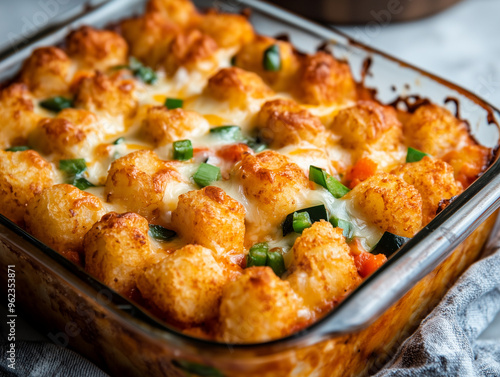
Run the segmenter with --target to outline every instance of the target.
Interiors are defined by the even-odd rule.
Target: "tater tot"
[[[244,270],[243,274],[235,280],[225,285],[220,306],[219,329],[218,338],[223,341],[232,343],[255,342],[262,342],[282,337],[289,334],[297,322],[298,311],[301,307],[300,300],[291,288],[287,281],[283,281],[275,275],[270,267],[251,267]]]
[[[36,152],[31,150],[20,152],[8,152],[0,151],[0,212],[11,220],[19,224],[23,222],[25,212],[28,201],[41,192],[45,188],[52,186],[54,182],[55,175],[51,165],[46,161]]]
[[[221,48],[238,47],[251,41],[254,37],[254,32],[252,26],[246,17],[237,14],[219,13],[212,11],[203,16],[197,28],[206,34],[212,37]]]
[[[328,222],[323,220],[315,223],[310,227],[304,230],[302,234],[295,242],[293,248],[293,259],[286,279],[292,288],[302,299],[305,305],[313,311],[320,311],[330,307],[341,300],[346,294],[360,283],[360,277],[357,271],[353,258],[340,228],[335,228]]]
[[[218,262],[216,252],[198,245],[187,245],[168,256],[158,263],[148,266],[145,272],[138,279],[138,287],[143,297],[164,312],[167,318],[188,325],[200,324],[217,316],[220,299],[223,287],[228,280],[222,267]]]
[[[177,208],[172,213],[172,223],[177,232],[189,243],[196,243],[208,248],[230,254],[238,254],[242,252],[245,234],[245,210],[242,204],[232,198],[221,189],[213,186],[208,186],[200,190],[196,190],[188,192],[179,196],[179,200]]]
[[[101,220],[94,224],[90,230],[85,234],[83,245],[85,256],[85,270],[111,288],[121,294],[128,295],[132,289],[136,287],[137,278],[142,274],[152,255],[148,233],[149,226],[146,219],[135,213],[128,213],[120,214],[112,212],[103,216]]]
[[[32,99],[27,87],[23,84],[16,83],[9,86],[0,91],[0,149],[4,149],[13,145],[21,145],[26,144],[27,137],[31,131],[35,128],[40,116],[35,114]]]
[[[105,185],[105,189],[104,193],[107,201],[124,206],[126,210],[136,212],[151,221],[157,218],[160,214],[160,209],[165,191],[170,183],[178,182],[182,181],[180,175],[171,163],[159,159],[154,151],[146,150],[141,150],[129,154],[114,161],[110,167]]]
[[[258,209],[259,217],[254,219],[247,219],[250,223],[249,226],[255,226],[260,227],[262,223],[266,224],[266,228],[271,231],[282,223],[287,215],[297,209],[297,197],[300,192],[308,187],[309,182],[301,168],[286,157],[275,151],[265,151],[255,155],[249,154],[244,154],[241,163],[236,172],[236,178],[242,186],[246,196]]]
[[[137,18],[127,19],[120,24],[121,32],[123,36],[129,44],[130,50],[130,55],[135,57],[147,65],[153,67],[157,67],[160,62],[164,57],[174,37],[180,32],[180,28],[175,24],[167,20],[157,13],[147,13],[142,16]]]
[[[163,63],[164,68],[168,75],[174,75],[181,66],[188,71],[194,70],[205,71],[209,71],[216,67],[217,64],[216,53],[218,49],[217,43],[209,36],[200,32],[199,30],[193,30],[181,33],[176,35],[172,41]]]
[[[290,43],[259,35],[254,39],[242,47],[235,58],[235,62],[236,66],[255,73],[259,75],[268,85],[276,91],[290,90],[296,83],[300,65],[298,56],[293,47]],[[264,62],[266,50],[275,45],[279,51],[279,67],[275,70],[266,70],[266,66]]]
[[[336,116],[330,127],[331,130],[341,136],[340,142],[342,146],[357,152],[358,157],[365,151],[372,149],[388,152],[394,150],[402,141],[402,126],[397,118],[395,110],[391,107],[380,105],[373,101],[359,101],[355,106],[349,107],[341,110]]]
[[[378,173],[357,185],[353,190],[343,198],[353,200],[354,209],[382,231],[387,231],[405,237],[412,237],[419,231],[422,226],[422,199],[420,194],[415,187],[407,183],[401,178],[391,174],[385,173]]]
[[[137,101],[134,93],[135,85],[133,80],[124,79],[116,75],[111,77],[96,71],[95,75],[82,78],[77,84],[75,90],[75,98],[74,103],[76,107],[85,109],[94,112],[102,111],[112,116],[130,116],[135,113],[137,106]]]
[[[178,109],[169,110],[164,106],[156,106],[148,109],[146,116],[142,123],[141,131],[144,137],[158,146],[166,145],[179,140],[188,139],[194,136],[200,136],[208,133],[210,126],[207,120],[202,116],[194,111],[190,111],[178,108]]]
[[[412,147],[436,157],[441,157],[450,151],[473,143],[470,137],[466,124],[455,117],[445,108],[432,104],[428,104],[419,107],[403,124],[403,131],[408,144]]]
[[[25,220],[28,232],[57,251],[62,252],[69,250],[82,252],[83,237],[90,229],[105,213],[104,208],[99,198],[89,193],[80,190],[72,185],[64,184],[59,184],[45,189],[28,202]]]
[[[31,145],[46,154],[55,153],[59,159],[79,158],[83,158],[91,156],[93,150],[99,142],[99,136],[101,132],[97,117],[92,113],[88,111],[79,109],[64,109],[53,118],[45,118],[41,120],[34,132],[30,135],[29,140]]]
[[[198,14],[193,4],[190,0],[150,0],[147,5],[146,9],[147,13],[158,13],[164,18],[182,27],[186,27],[198,21]]]
[[[402,178],[408,183],[414,186],[419,192],[422,198],[423,225],[425,225],[435,217],[439,202],[443,199],[449,199],[461,192],[461,185],[456,182],[454,176],[452,167],[442,160],[431,158],[426,156],[420,161],[411,163],[407,163],[393,170],[391,173]]]
[[[220,70],[209,79],[207,86],[205,90],[206,95],[210,96],[219,101],[227,101],[231,107],[236,107],[245,108],[249,100],[255,98],[260,99],[273,94],[272,90],[266,85],[258,75],[252,72],[248,72],[235,67],[225,68]]]
[[[271,147],[278,149],[288,145],[299,144],[303,141],[310,143],[319,147],[324,147],[326,142],[327,136],[325,132],[325,128],[318,117],[314,116],[307,110],[298,105],[293,101],[282,99],[265,102],[257,116],[257,125],[260,139]]]
[[[316,105],[322,105],[343,104],[356,99],[356,87],[348,64],[337,60],[329,54],[324,52],[318,52],[313,55],[309,55],[302,60],[299,78],[296,84],[296,94],[299,100],[307,104]]]
[[[453,167],[455,179],[462,184],[464,189],[474,182],[478,175],[484,171],[488,165],[488,163],[492,157],[492,150],[480,145],[471,145],[460,149],[449,152],[441,158]]]
[[[63,50],[56,47],[44,47],[34,50],[30,57],[25,61],[21,73],[21,81],[26,84],[32,93],[37,97],[42,98],[67,94],[69,90],[69,85],[68,78],[71,61]]]
[[[82,68],[94,69],[104,71],[109,68],[127,63],[128,46],[125,40],[118,34],[112,31],[106,30],[98,30],[88,26],[84,26],[70,33],[67,39],[67,48],[68,54],[78,62]]]

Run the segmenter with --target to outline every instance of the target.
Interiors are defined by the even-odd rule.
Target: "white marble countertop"
[[[500,13],[500,0],[465,0],[449,10],[429,18],[413,22],[388,25],[377,24],[343,27],[339,28],[353,37],[464,87],[476,93],[492,104],[500,107],[500,23],[497,18]],[[81,0],[25,0],[15,2],[0,0],[0,49],[25,36],[31,27],[53,21],[65,13],[80,8],[85,1]],[[500,314],[495,321],[480,337],[500,340]],[[44,336],[33,331],[26,324],[22,336],[26,339],[39,339]],[[0,308],[0,316],[5,308]]]

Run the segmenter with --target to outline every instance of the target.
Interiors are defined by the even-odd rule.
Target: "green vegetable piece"
[[[330,217],[330,222],[334,227],[338,227],[342,229],[343,229],[343,235],[346,239],[348,242],[352,239],[354,231],[353,228],[352,224],[348,221],[334,217]]]
[[[273,72],[281,70],[281,58],[279,46],[276,43],[265,50],[263,56],[263,62],[262,62],[264,70],[269,71],[273,71]]]
[[[259,266],[266,266],[268,253],[269,248],[267,243],[258,243],[251,247],[247,256],[246,267]]]
[[[82,173],[86,170],[87,166],[85,160],[83,159],[67,159],[65,160],[60,160],[59,163],[59,169],[71,175],[78,175]]]
[[[46,109],[55,112],[59,112],[66,108],[70,108],[74,106],[72,100],[61,96],[57,96],[45,100],[40,102],[40,106],[41,106]]]
[[[332,176],[328,176],[326,179],[327,188],[330,193],[337,199],[341,198],[345,195],[351,190],[345,186]]]
[[[167,98],[165,102],[165,105],[169,110],[183,107],[183,101],[182,99],[172,98]]]
[[[396,235],[389,232],[384,232],[384,233],[379,241],[372,250],[371,253],[375,255],[380,254],[384,254],[389,258],[406,243],[411,239],[406,237]]]
[[[212,182],[220,180],[221,178],[220,168],[216,166],[205,163],[202,163],[199,167],[195,174],[194,173],[193,179],[200,187],[204,187],[209,186]]]
[[[304,229],[309,228],[312,224],[311,219],[308,212],[294,212],[293,215],[293,222],[292,224],[294,232],[298,233],[302,233]]]
[[[233,125],[227,125],[223,126],[217,127],[210,129],[210,134],[216,136],[221,139],[225,140],[234,141],[240,140],[242,139],[241,128],[237,126]]]
[[[281,253],[277,251],[271,252],[273,251],[269,251],[267,255],[267,266],[271,267],[276,275],[280,277],[284,274],[286,270],[285,266],[284,259]]]
[[[118,145],[123,143],[125,139],[124,137],[121,137],[117,139],[111,144],[115,145]]]
[[[85,190],[90,187],[95,187],[95,185],[88,181],[86,178],[82,177],[75,177],[71,183],[73,185],[81,190]]]
[[[258,153],[266,149],[267,149],[268,146],[265,144],[258,141],[254,139],[248,139],[247,138],[246,143],[255,153]]]
[[[236,66],[236,55],[234,55],[233,57],[232,55],[230,62],[231,66]]]
[[[413,148],[409,147],[407,151],[406,162],[409,163],[413,162],[417,162],[421,160],[426,156],[428,156],[429,155],[425,153]]]
[[[158,81],[157,75],[155,71],[151,68],[143,65],[137,58],[131,57],[129,60],[129,66],[128,68],[132,71],[133,75],[142,81],[148,84],[153,84]]]
[[[290,233],[294,232],[293,223],[293,216],[295,212],[308,212],[312,224],[313,223],[322,220],[322,219],[327,221],[329,220],[325,205],[319,205],[317,206],[302,209],[289,214],[284,221],[282,226],[283,236],[285,236]]]
[[[149,224],[149,228],[148,232],[149,236],[159,241],[168,241],[176,236],[176,232],[172,230],[163,227],[159,225]]]
[[[31,148],[27,146],[15,146],[5,149],[5,151],[14,152],[19,152],[24,151],[32,149]]]
[[[309,169],[309,180],[325,188],[327,188],[327,173],[322,169],[318,167],[311,165]]]
[[[200,364],[183,360],[174,360],[173,365],[187,373],[187,376],[191,376],[195,375],[201,377],[225,377],[220,371],[213,367]]]
[[[193,156],[193,148],[192,144],[190,140],[182,140],[178,141],[173,142],[173,155],[175,160],[178,160],[183,161],[191,159]]]

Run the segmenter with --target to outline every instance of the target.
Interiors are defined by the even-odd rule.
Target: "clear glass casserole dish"
[[[111,372],[120,375],[184,375],[188,372],[208,376],[216,376],[359,375],[378,367],[401,338],[418,325],[419,321],[437,302],[452,282],[478,255],[494,222],[492,215],[499,203],[498,177],[499,163],[496,159],[490,168],[470,187],[395,255],[376,273],[369,278],[333,311],[317,323],[289,337],[262,344],[237,345],[216,343],[189,337],[159,322],[132,303],[112,291],[4,218],[0,216],[0,239],[2,279],[7,279],[7,265],[16,265],[18,290],[23,293],[18,301],[25,310],[45,325],[49,338],[62,345],[73,347]],[[235,2],[194,2],[201,8],[214,6],[226,11],[238,12],[246,8],[252,9],[251,21],[259,33],[272,35],[287,33],[299,50],[311,52],[326,41],[337,58],[349,60],[352,72],[370,88],[376,88],[378,99],[384,103],[392,102],[399,96],[417,94],[441,105],[452,97],[461,105],[461,117],[469,122],[473,134],[483,145],[497,147],[499,112],[480,99],[454,86],[376,51],[348,40],[340,34],[314,24],[264,3],[244,0]],[[14,74],[34,47],[59,43],[71,29],[83,24],[101,27],[136,13],[144,6],[144,0],[111,1],[88,13],[60,30],[11,55],[0,63],[0,80],[4,81]]]

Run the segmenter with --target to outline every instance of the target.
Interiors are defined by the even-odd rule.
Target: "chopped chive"
[[[5,149],[5,151],[12,152],[19,152],[28,150],[32,149],[28,146],[15,146]]]
[[[338,227],[342,229],[343,231],[343,235],[346,239],[348,242],[352,239],[354,231],[353,228],[352,224],[348,221],[334,217],[330,217],[330,222],[334,227]]]
[[[170,110],[172,109],[181,108],[183,107],[183,101],[182,99],[172,98],[167,98],[164,105]]]
[[[234,141],[243,139],[242,138],[241,132],[241,128],[237,126],[233,125],[227,125],[223,126],[217,127],[210,129],[210,134],[216,136],[221,139],[226,140]]]
[[[73,185],[79,189],[81,190],[85,190],[90,187],[95,187],[95,185],[88,181],[86,178],[82,177],[75,177],[71,183]]]
[[[264,70],[269,71],[277,71],[281,70],[281,59],[279,45],[275,44],[266,49],[264,52],[263,57],[263,62],[262,62]]]
[[[64,160],[60,160],[59,163],[59,169],[69,174],[74,175],[78,175],[82,173],[86,170],[87,166],[85,160],[83,159],[68,159]]]
[[[292,224],[294,232],[298,233],[302,233],[304,229],[309,228],[312,224],[311,219],[308,212],[294,212],[293,215],[293,220]]]
[[[325,188],[327,188],[327,183],[326,181],[327,177],[327,173],[322,169],[318,167],[311,165],[309,169],[309,180]]]
[[[421,160],[426,156],[428,156],[429,155],[425,153],[416,149],[409,147],[407,151],[406,162],[409,163],[413,162],[417,162]]]
[[[279,277],[281,277],[286,270],[285,266],[284,259],[281,253],[277,251],[269,251],[267,255],[267,266],[271,267],[275,274]]]
[[[190,140],[182,140],[178,141],[173,142],[173,156],[175,160],[179,160],[182,161],[191,159],[193,156],[193,148],[192,144]]]
[[[119,137],[119,138],[115,140],[112,144],[114,145],[118,145],[123,143],[125,139],[124,137]]]
[[[224,375],[217,369],[213,367],[200,364],[183,360],[173,360],[173,365],[185,372],[186,372],[186,375],[190,376],[194,375],[202,377],[224,377]]]
[[[220,180],[221,178],[220,168],[216,166],[205,163],[202,163],[199,167],[195,174],[194,173],[193,179],[200,187],[204,187],[209,186],[212,182]]]
[[[325,170],[315,166],[311,165],[309,171],[309,179],[325,188],[336,198],[341,198],[350,191],[350,190],[331,175],[327,174]]]
[[[289,214],[286,218],[282,226],[283,236],[285,236],[290,233],[294,232],[293,223],[293,217],[294,213],[299,212],[308,212],[312,224],[313,223],[322,220],[322,219],[327,221],[329,220],[325,205],[319,205],[317,206],[302,209]]]
[[[70,108],[74,106],[72,100],[61,96],[57,96],[45,100],[40,102],[40,106],[41,106],[46,109],[55,112],[59,112],[66,108]]]
[[[259,266],[265,266],[267,261],[268,252],[269,248],[267,243],[258,243],[251,247],[247,256],[246,267]]]
[[[149,228],[148,232],[149,236],[159,241],[167,241],[175,237],[176,236],[176,232],[172,230],[163,227],[159,225],[149,224]]]

